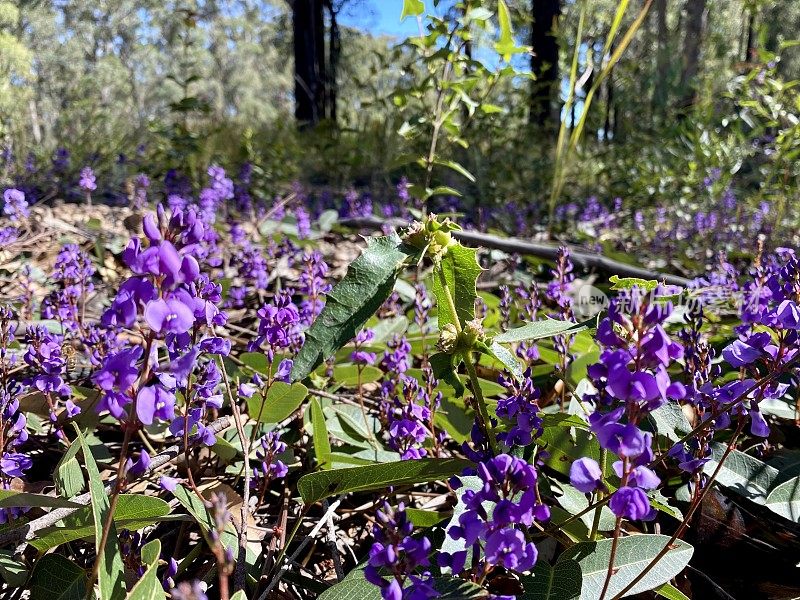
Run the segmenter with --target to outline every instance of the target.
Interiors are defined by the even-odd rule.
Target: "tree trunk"
[[[341,39],[337,15],[338,11],[331,0],[326,2],[330,17],[329,45],[328,56],[328,64],[326,86],[327,101],[326,99],[327,109],[326,113],[331,122],[335,125],[337,121],[337,75],[339,60],[341,49]]]
[[[530,39],[532,49],[531,66],[535,79],[532,83],[529,122],[543,129],[552,130],[557,127],[558,119],[557,103],[559,88],[559,49],[557,33],[560,13],[560,0],[532,0],[532,21]]]
[[[756,62],[756,30],[757,4],[753,4],[750,8],[747,29],[747,39],[743,59],[744,62]]]
[[[325,73],[324,52],[324,28],[322,0],[294,0],[292,7],[292,15],[294,42],[295,80],[295,116],[299,126],[304,127],[316,125],[325,116],[325,92],[324,79]]]
[[[684,42],[682,55],[683,65],[680,83],[681,97],[678,108],[687,108],[695,103],[697,91],[697,79],[699,72],[699,63],[702,45],[702,37],[704,33],[707,15],[707,0],[687,0],[685,5],[686,17]]]
[[[670,65],[669,42],[669,33],[667,21],[667,0],[655,0],[655,8],[657,36],[657,50],[655,83],[652,102],[654,116],[663,118],[663,109],[668,103]]]

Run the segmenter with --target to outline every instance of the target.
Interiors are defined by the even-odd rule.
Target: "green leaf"
[[[500,37],[498,41],[495,45],[495,50],[503,57],[505,61],[509,61],[511,54],[515,53],[516,45],[513,38],[513,31],[510,13],[504,0],[498,0],[498,17],[500,28]]]
[[[524,588],[524,592],[519,600],[575,600],[581,597],[581,568],[575,560],[564,560],[558,562],[552,567],[543,561],[539,561],[532,572],[532,576],[523,576],[520,580]]]
[[[491,346],[487,346],[488,354],[502,363],[506,368],[517,380],[521,380],[523,377],[522,367],[514,354],[509,349],[494,341]]]
[[[548,319],[532,322],[517,328],[512,329],[494,336],[493,341],[501,343],[513,343],[540,339],[552,337],[557,335],[572,334],[579,332],[593,326],[596,322],[596,317],[585,322],[577,323]]]
[[[331,448],[328,431],[326,426],[324,413],[317,398],[313,398],[311,402],[311,415],[314,451],[319,465],[323,468],[330,468],[331,456]]]
[[[475,182],[475,177],[462,165],[456,161],[450,160],[437,159],[432,162],[438,165],[446,167],[462,175],[471,182]]]
[[[23,507],[73,508],[80,508],[81,505],[70,501],[65,498],[25,492],[19,492],[11,490],[0,490],[0,508]]]
[[[60,460],[54,473],[54,482],[57,490],[60,495],[66,498],[71,498],[81,493],[85,484],[85,480],[79,463],[76,456],[81,445],[72,443]]]
[[[444,285],[445,281],[454,302],[457,315],[461,324],[474,319],[474,307],[477,296],[476,285],[477,280],[482,270],[477,260],[477,250],[457,244],[450,247],[441,262],[441,269],[444,283],[441,276],[434,276],[433,283],[433,289],[437,299],[439,328],[443,329],[447,324],[455,323],[455,319],[446,296]]]
[[[318,472],[305,475],[299,479],[297,486],[303,500],[307,504],[312,504],[330,496],[353,492],[384,489],[390,486],[405,485],[445,479],[460,472],[473,463],[462,459],[449,458],[447,459],[424,459]]]
[[[734,449],[726,459],[717,477],[716,482],[760,504],[765,502],[767,495],[779,473],[777,469],[756,458]],[[726,445],[719,443],[712,443],[712,457],[704,466],[704,472],[710,475],[716,470],[718,463],[725,451]]]
[[[658,587],[653,590],[657,595],[667,599],[668,600],[690,600],[686,595],[669,583],[666,583]]]
[[[30,582],[30,600],[85,600],[88,582],[86,572],[79,566],[62,555],[56,554],[48,554],[41,557],[35,565]]]
[[[670,540],[669,536],[651,534],[626,536],[619,539],[614,564],[615,571],[610,580],[606,598],[612,598],[626,587],[654,559]],[[595,600],[599,599],[607,575],[613,540],[607,539],[595,542],[582,542],[568,549],[559,557],[557,564],[565,560],[573,560],[579,563],[583,580],[580,600]],[[625,596],[632,595],[656,588],[679,574],[687,565],[693,553],[692,546],[681,540],[675,540],[672,548]]]
[[[247,597],[244,591],[245,590],[240,590],[236,592],[231,596],[230,600],[247,600]]]
[[[295,359],[291,375],[292,381],[301,381],[326,359],[352,339],[392,292],[399,271],[414,251],[405,247],[399,237],[394,233],[388,236],[368,239],[368,244],[359,257],[351,263],[345,276],[333,289],[327,297],[324,308],[306,334],[305,342]]]
[[[445,519],[448,515],[435,511],[411,508],[407,508],[406,513],[410,521],[415,527],[424,528],[432,527]]]
[[[4,550],[0,550],[0,573],[4,581],[11,587],[22,587],[26,582],[29,574],[27,564],[21,560],[15,558],[11,551]]]
[[[107,542],[102,550],[98,574],[98,580],[100,592],[100,600],[113,600],[125,598],[126,592],[124,573],[124,566],[118,542],[118,537],[114,521],[110,521]],[[110,498],[106,491],[95,460],[79,427],[75,425],[77,440],[81,447],[88,478],[95,533],[95,549],[99,553],[105,525],[111,514],[111,503]]]
[[[114,516],[114,523],[119,527],[135,531],[152,524],[170,513],[169,504],[162,499],[154,497],[141,495],[120,494]],[[44,529],[29,543],[41,552],[68,542],[91,537],[95,534],[95,526],[91,507],[82,507],[78,511],[65,518],[63,524]]]
[[[401,22],[409,16],[418,16],[424,13],[425,8],[423,0],[403,0],[403,6],[400,18]]]
[[[127,600],[163,600],[166,596],[163,588],[157,576],[157,572],[161,550],[161,543],[159,539],[155,539],[142,547],[141,554],[143,564],[147,565],[146,571],[139,579],[129,593]]]
[[[462,357],[439,352],[430,357],[429,361],[434,377],[444,382],[454,388],[456,398],[460,398],[465,393],[465,387],[458,377],[456,361],[460,362]]]
[[[692,428],[680,405],[676,403],[669,402],[648,414],[647,419],[652,425],[655,432],[665,437],[672,442],[678,442],[682,437],[690,432]]]
[[[383,375],[382,371],[376,367],[368,365],[361,366],[359,375],[359,366],[354,364],[347,364],[345,365],[338,365],[334,367],[333,374],[335,381],[347,387],[356,387],[359,383],[363,384],[375,382],[380,379]]]
[[[288,384],[281,381],[274,381],[266,394],[266,399],[262,399],[261,394],[256,394],[247,399],[248,413],[251,418],[261,423],[279,423],[296,411],[308,394],[308,389],[301,383]]]
[[[658,280],[648,280],[632,277],[621,278],[617,275],[613,275],[609,278],[609,282],[612,283],[611,290],[628,290],[634,288],[638,288],[644,291],[650,291],[655,290],[658,286]]]
[[[766,505],[770,510],[795,522],[800,523],[800,477],[795,477],[777,486],[769,492],[766,498]]]

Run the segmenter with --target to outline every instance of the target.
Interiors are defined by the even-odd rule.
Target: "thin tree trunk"
[[[750,8],[747,29],[747,38],[743,59],[744,62],[752,61],[756,61],[756,37],[755,33],[756,29],[757,7],[757,4],[753,4]]]
[[[299,126],[303,127],[316,125],[324,115],[324,89],[320,67],[324,67],[324,23],[320,23],[322,15],[322,0],[293,0],[292,11],[294,59],[295,99],[295,116]],[[322,54],[322,62],[319,61]]]
[[[529,122],[543,129],[552,130],[557,127],[557,103],[559,88],[559,68],[558,23],[561,11],[560,0],[532,0],[531,45],[532,49],[531,66],[535,79],[532,83]]]
[[[679,103],[679,108],[686,108],[692,106],[697,100],[697,80],[699,72],[699,64],[702,45],[702,40],[705,29],[707,14],[707,0],[686,0],[686,20],[683,53],[683,67],[681,75],[680,86],[682,96]]]
[[[336,9],[333,2],[329,0],[328,7],[330,18],[328,64],[327,75],[328,75],[326,88],[328,99],[328,117],[335,126],[337,121],[337,104],[338,88],[337,77],[338,67],[341,50],[341,38]]]
[[[667,0],[655,0],[655,7],[657,35],[657,53],[655,82],[652,105],[655,117],[663,117],[663,110],[668,104],[669,77],[670,67],[669,44],[669,33],[667,21]]]

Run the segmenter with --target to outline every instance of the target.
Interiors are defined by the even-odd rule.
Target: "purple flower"
[[[137,396],[136,413],[142,423],[146,425],[151,425],[156,418],[168,422],[173,420],[175,416],[175,394],[157,384],[143,387],[139,390]]]
[[[604,488],[603,477],[600,467],[596,461],[588,457],[584,457],[574,461],[571,466],[569,473],[570,483],[578,490],[583,493],[591,493],[596,490]]]
[[[646,494],[642,489],[635,487],[629,487],[625,486],[620,488],[612,495],[609,506],[612,512],[619,517],[623,517],[629,520],[649,520],[654,516],[655,512],[650,506],[649,499]]]
[[[534,543],[526,542],[522,531],[515,529],[502,529],[491,534],[486,541],[485,552],[486,559],[489,563],[502,566],[510,571],[522,572],[531,569],[537,561],[537,551]]]
[[[87,166],[81,170],[80,177],[79,186],[87,192],[93,191],[97,189],[96,181],[96,177],[91,167]]]
[[[4,203],[3,210],[4,214],[8,216],[12,222],[20,222],[28,218],[30,214],[24,192],[11,188],[6,190],[3,195]]]
[[[187,332],[193,326],[195,319],[192,310],[181,301],[174,299],[165,300],[161,299],[150,301],[146,306],[144,314],[145,320],[152,330],[158,333],[171,333],[178,334]]]

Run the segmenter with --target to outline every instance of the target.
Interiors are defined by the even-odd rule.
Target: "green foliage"
[[[407,485],[438,480],[445,480],[458,473],[473,463],[462,459],[451,458],[449,459],[424,459],[343,469],[323,471],[302,476],[298,482],[298,490],[306,504],[311,504],[331,496],[351,492],[384,489],[390,486]]]
[[[558,561],[555,565],[551,566],[542,561],[538,562],[532,572],[531,576],[522,576],[521,581],[524,588],[524,592],[520,599],[525,600],[576,600],[581,597],[582,575],[580,565],[574,560],[567,559]]]
[[[258,393],[247,399],[248,414],[260,423],[279,423],[296,411],[308,394],[308,389],[301,383],[290,384],[280,381],[273,382],[264,398]]]
[[[146,568],[144,573],[135,584],[128,595],[128,600],[160,600],[165,599],[166,595],[159,579],[157,573],[161,551],[161,540],[155,539],[142,547],[141,552],[142,561]]]
[[[645,534],[620,537],[614,563],[614,571],[610,581],[606,597],[611,597],[623,590],[663,549],[670,538],[662,535]],[[581,600],[599,600],[608,571],[613,540],[607,539],[595,542],[582,542],[571,547],[561,554],[556,564],[568,560],[575,561],[579,564],[583,582],[580,596]],[[673,546],[648,574],[630,590],[630,594],[646,591],[667,582],[683,570],[689,562],[693,553],[692,545],[677,539]]]
[[[88,586],[88,581],[86,573],[82,568],[62,555],[56,554],[48,554],[38,560],[32,574],[30,585],[32,600],[85,600]]]
[[[351,263],[345,276],[327,296],[325,307],[306,334],[305,343],[294,361],[291,377],[293,381],[302,380],[326,359],[351,340],[377,310],[393,289],[401,267],[408,263],[414,252],[406,247],[397,234],[377,238],[370,238],[360,257]]]

